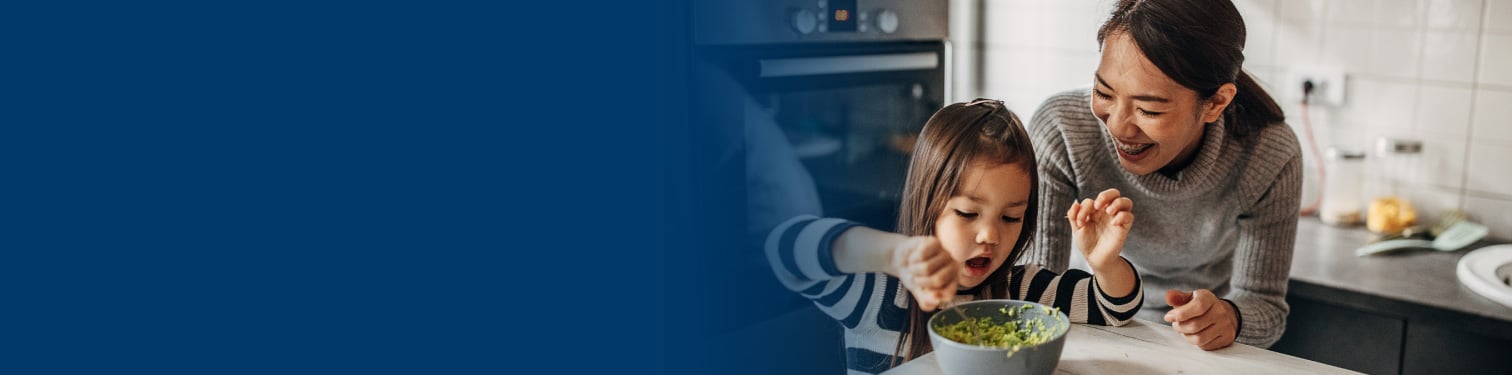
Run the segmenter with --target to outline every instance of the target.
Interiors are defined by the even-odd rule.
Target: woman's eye
[[[1163,114],[1163,112],[1153,112],[1142,109],[1138,109],[1139,112],[1143,115],[1149,117],[1154,117]]]
[[[1111,96],[1102,92],[1097,90],[1093,90],[1094,95],[1095,95],[1099,98],[1107,100],[1112,98],[1111,97]]]
[[[959,210],[953,210],[957,213],[956,214],[962,217],[969,219],[977,217],[978,213],[972,213],[966,212]]]
[[[1024,219],[1021,217],[1014,217],[1008,216],[1004,215],[1006,216],[1002,216],[1003,220],[1008,223],[1017,223],[1022,221]]]

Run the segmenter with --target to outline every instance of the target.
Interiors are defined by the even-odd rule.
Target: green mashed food
[[[1014,309],[1004,308],[999,309],[1003,316],[1000,323],[991,316],[981,317],[968,317],[962,321],[947,325],[937,326],[936,332],[947,339],[966,344],[1011,349],[1009,355],[1023,347],[1035,346],[1052,340],[1056,331],[1065,323],[1058,319],[1058,309],[1044,308],[1047,316],[1032,318],[1018,318],[1025,311],[1034,307],[1030,305],[1022,305]]]

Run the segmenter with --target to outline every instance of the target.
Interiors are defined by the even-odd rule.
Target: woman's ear
[[[1232,102],[1237,92],[1236,84],[1231,83],[1225,83],[1218,89],[1216,93],[1209,98],[1203,108],[1202,119],[1202,123],[1210,123],[1215,122]]]

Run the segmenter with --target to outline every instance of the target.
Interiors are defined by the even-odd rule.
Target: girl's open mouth
[[[968,259],[966,263],[967,276],[980,276],[988,273],[991,262],[990,257],[975,257]]]

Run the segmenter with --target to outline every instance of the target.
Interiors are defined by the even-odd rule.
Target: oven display
[[[857,30],[857,17],[858,17],[856,0],[828,0],[829,10],[827,20],[827,29],[831,32],[853,32]]]

